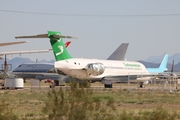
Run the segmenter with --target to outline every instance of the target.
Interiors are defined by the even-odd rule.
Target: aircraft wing
[[[109,76],[104,76],[103,79],[113,79],[126,80],[134,80],[138,78],[144,78],[142,77],[146,78],[144,77],[148,78],[146,77],[152,78],[153,77],[157,77],[164,76],[162,74],[158,74],[154,73],[156,74],[138,74],[134,75],[136,74],[132,75],[112,75],[114,76],[108,75]]]
[[[152,73],[148,74],[144,74],[130,75],[117,75],[113,76],[109,75],[108,76],[104,76],[102,80],[106,80],[120,82],[124,82],[129,80],[133,81],[132,80],[144,81],[152,79],[179,79],[180,77],[180,73]]]
[[[4,52],[0,52],[0,56],[7,55],[19,54],[22,55],[20,54],[25,54],[38,53],[48,52],[52,50],[53,49],[48,49],[44,50],[36,50],[22,51],[18,51]]]
[[[25,75],[23,76],[28,75],[29,77],[29,75],[33,77],[31,78],[40,79],[48,79],[59,80],[60,76],[58,73],[50,73],[36,72],[12,72],[12,74],[16,76],[21,75]]]
[[[17,42],[10,42],[0,43],[0,48],[2,46],[6,46],[10,45],[19,44],[26,43],[28,41],[21,41]]]
[[[170,78],[179,79],[180,77],[180,72],[164,72],[159,74],[161,75],[157,78],[162,79],[166,79]]]
[[[49,76],[53,75],[51,76],[58,75],[60,74],[56,73],[50,73],[36,72],[14,72],[12,73],[16,75],[17,74],[22,74],[35,75],[43,75],[41,76],[46,75],[51,75]]]

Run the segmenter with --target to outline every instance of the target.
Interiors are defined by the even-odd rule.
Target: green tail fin
[[[62,38],[55,38],[51,35],[61,35],[61,33],[59,32],[52,31],[48,31],[48,37],[50,38],[50,42],[54,53],[54,55],[56,59],[56,61],[58,61],[72,58],[70,54],[68,52],[65,46],[64,45]]]

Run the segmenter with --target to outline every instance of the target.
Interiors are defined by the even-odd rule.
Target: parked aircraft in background
[[[147,71],[150,73],[159,73],[164,72],[168,70],[166,67],[166,66],[168,62],[168,54],[166,54],[159,67],[160,68],[152,68],[154,69],[150,68],[147,68]]]
[[[129,43],[122,43],[107,59],[108,60],[117,60],[124,61],[125,59],[126,52],[128,47]]]
[[[18,67],[14,69],[12,73],[17,77],[23,78],[25,82],[27,78],[28,79],[36,79],[41,80],[46,79],[50,79],[58,81],[62,79],[63,78],[62,76],[64,75],[61,75],[57,74],[55,68],[54,69],[54,64],[52,63],[25,63],[26,64],[22,64],[18,66]]]
[[[45,50],[36,50],[22,51],[18,51],[4,52],[0,52],[0,59],[4,59],[2,58],[3,54],[5,57],[4,64],[2,70],[0,70],[2,73],[3,71],[3,74],[7,77],[8,76],[7,71],[10,70],[11,70],[11,66],[8,66],[6,59],[6,55],[22,54],[37,53],[48,52],[53,49],[47,49]],[[21,41],[17,42],[10,42],[0,43],[0,46],[5,46],[19,44],[25,43],[28,41]]]
[[[30,36],[26,36],[14,37],[17,38],[49,38],[54,53],[55,59],[56,57],[55,67],[60,74],[65,74],[77,79],[93,81],[100,81],[105,84],[104,85],[105,88],[109,87],[111,88],[113,82],[117,82],[121,80],[127,80],[132,79],[131,78],[135,80],[139,79],[139,76],[143,77],[143,79],[148,80],[151,78],[146,76],[153,76],[159,73],[153,74],[149,73],[147,69],[146,69],[144,65],[138,62],[130,61],[107,60],[92,59],[74,58],[69,54],[63,43],[62,38],[74,38],[76,37],[66,36],[62,36],[60,32],[50,31],[48,31],[48,34],[43,34]],[[158,72],[164,72],[166,69],[163,70]]]
[[[66,48],[70,45],[71,41],[69,41],[65,43],[65,46]]]
[[[168,56],[170,55],[166,54],[163,59],[159,67],[157,68],[146,68],[147,70],[150,74],[154,74],[157,80],[157,78],[160,78],[164,77],[168,74],[164,73],[168,70],[166,66],[167,66],[168,60]],[[150,80],[144,81],[144,80],[143,73],[141,78],[141,75],[139,75],[139,79],[135,81],[134,80],[133,82],[139,82],[142,87],[143,83],[143,82],[146,83],[150,82],[148,81]],[[153,75],[151,78],[154,79]],[[130,82],[132,82],[132,79],[131,81],[130,79]]]

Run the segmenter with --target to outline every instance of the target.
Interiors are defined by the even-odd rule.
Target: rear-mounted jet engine
[[[97,76],[100,75],[104,73],[105,69],[104,65],[101,63],[89,63],[91,64],[87,64],[87,66],[85,68],[87,72],[88,76],[89,75]]]

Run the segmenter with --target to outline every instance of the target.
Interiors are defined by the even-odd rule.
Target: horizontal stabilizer
[[[21,38],[48,38],[48,34],[38,34],[40,35],[36,35],[26,36],[19,36],[15,37],[16,39]]]
[[[49,38],[48,34],[37,34],[39,35],[26,36],[19,36],[15,37],[16,39],[21,38]],[[53,36],[55,38],[70,38],[77,39],[77,37],[69,36],[65,36],[54,34],[50,35]]]

